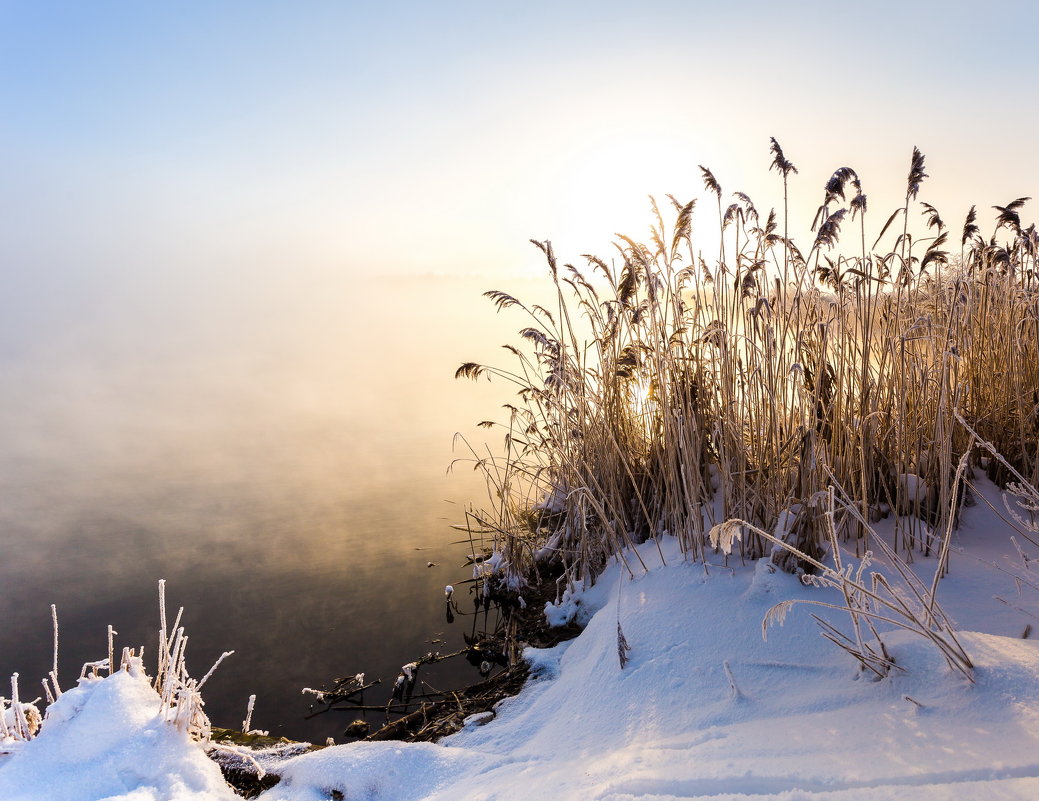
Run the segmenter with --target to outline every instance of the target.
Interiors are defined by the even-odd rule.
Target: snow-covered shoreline
[[[795,608],[763,641],[760,622],[774,603],[791,598],[818,599],[828,590],[804,586],[795,576],[772,570],[766,559],[747,566],[702,565],[685,561],[674,539],[656,542],[639,546],[650,571],[631,579],[619,564],[611,564],[595,585],[571,600],[587,625],[581,636],[550,649],[526,651],[535,676],[518,696],[499,703],[494,720],[475,722],[437,744],[353,743],[295,757],[280,767],[281,782],[261,797],[269,801],[459,799],[670,799],[682,798],[871,801],[901,797],[920,799],[1033,799],[1039,796],[1039,643],[1020,637],[1031,615],[1039,614],[1039,592],[1014,580],[1020,568],[1007,525],[983,503],[965,511],[940,599],[959,626],[957,634],[975,666],[974,685],[950,670],[931,642],[901,631],[884,635],[898,669],[882,681],[872,681],[847,655],[821,638],[808,610]],[[198,744],[160,719],[157,698],[144,680],[123,671],[109,678],[86,680],[51,707],[40,735],[0,760],[0,799],[147,800],[236,798]],[[631,649],[622,670],[617,653],[618,622]],[[936,560],[919,558],[913,568],[927,578]],[[827,618],[840,627],[842,612],[826,610]],[[984,483],[985,494],[995,501],[999,491]]]

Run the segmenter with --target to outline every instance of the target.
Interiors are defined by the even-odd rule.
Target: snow
[[[159,712],[160,699],[143,674],[121,671],[103,679],[86,678],[50,706],[39,736],[19,746],[11,757],[0,757],[0,797],[6,801],[42,801],[48,799],[67,801],[117,801],[176,801],[191,799],[214,801],[238,798],[226,785],[216,764],[185,734],[163,719]]]
[[[917,475],[909,473],[902,473],[898,477],[902,490],[910,501],[915,501],[924,502],[930,497],[930,490],[926,481]]]
[[[33,703],[12,703],[8,706],[0,709],[0,742],[6,736],[12,736],[11,733],[20,731],[23,725],[33,734],[38,730],[42,717],[38,707]]]
[[[783,599],[837,600],[835,590],[806,586],[795,577],[775,570],[767,558],[747,565],[712,554],[710,565],[686,562],[672,537],[655,542],[639,546],[649,571],[631,578],[621,564],[612,564],[593,586],[570,594],[548,614],[588,623],[581,636],[552,648],[525,651],[534,675],[519,696],[500,702],[493,715],[472,716],[462,731],[436,744],[354,743],[293,757],[281,767],[282,781],[260,797],[267,801],[314,801],[332,798],[428,801],[550,798],[613,801],[710,798],[717,801],[888,801],[896,797],[932,801],[1039,798],[1039,642],[1021,638],[1027,624],[1039,622],[1039,590],[1010,538],[1013,532],[983,501],[966,510],[951,553],[951,573],[942,582],[938,600],[958,625],[957,637],[974,664],[974,684],[952,670],[930,641],[906,631],[881,632],[898,669],[879,682],[859,670],[854,660],[821,637],[811,611],[849,632],[846,612],[799,605],[763,640],[761,622],[768,610]],[[158,701],[145,681],[119,672],[111,678],[85,681],[50,707],[40,735],[0,761],[0,798],[129,801],[165,798],[230,799],[200,747],[157,718]],[[929,584],[937,559],[918,556],[912,568]],[[625,669],[618,662],[618,623],[630,648]],[[990,504],[1002,509],[999,491],[976,478]]]

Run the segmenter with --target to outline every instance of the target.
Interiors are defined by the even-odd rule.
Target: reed
[[[860,557],[874,547],[871,523],[890,514],[896,519],[892,553],[905,560],[940,550],[966,496],[957,468],[980,465],[974,435],[1004,456],[987,464],[997,482],[1018,477],[1035,485],[1039,472],[1039,304],[1036,229],[1021,222],[1022,197],[999,207],[987,237],[973,207],[958,235],[949,229],[935,207],[918,199],[926,178],[924,155],[914,147],[902,203],[875,229],[859,175],[848,166],[833,171],[810,229],[795,242],[788,214],[788,184],[798,172],[773,138],[772,165],[782,180],[782,207],[763,215],[743,192],[727,197],[711,170],[701,167],[709,205],[717,207],[717,259],[703,255],[694,232],[697,201],[671,200],[668,220],[654,201],[648,243],[618,235],[611,260],[585,254],[578,265],[560,263],[549,242],[533,242],[547,261],[552,301],[530,305],[500,290],[486,293],[500,311],[518,313],[524,321],[508,367],[464,363],[455,376],[507,380],[517,395],[508,405],[504,449],[496,455],[472,455],[488,479],[495,508],[476,514],[481,530],[492,535],[514,583],[547,562],[561,565],[567,581],[589,580],[628,545],[666,532],[677,537],[690,558],[703,561],[711,528],[733,518],[748,523],[734,553],[745,560],[769,555],[786,570],[812,570],[831,540],[830,528]],[[842,506],[829,516],[813,499],[840,487]],[[953,235],[961,239],[959,253],[951,253]]]

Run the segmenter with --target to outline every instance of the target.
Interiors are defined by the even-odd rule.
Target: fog
[[[422,653],[442,623],[442,586],[466,576],[459,568],[467,548],[451,545],[464,503],[484,498],[483,482],[465,465],[448,476],[454,432],[484,440],[473,425],[510,398],[508,387],[455,381],[453,371],[461,361],[492,359],[522,321],[499,317],[480,292],[491,287],[470,280],[427,277],[326,281],[297,272],[297,282],[238,291],[135,295],[126,285],[83,303],[84,314],[26,304],[45,287],[26,288],[5,313],[0,415],[0,529],[6,544],[0,570],[0,673],[43,677],[50,660],[49,604],[57,603],[63,629],[61,670],[67,685],[83,660],[103,657],[106,625],[115,624],[121,645],[152,647],[157,625],[156,580],[167,578],[171,607],[185,605],[194,672],[201,674],[222,650],[237,649],[213,683],[208,707],[217,724],[234,725],[249,693],[258,693],[259,724],[299,736],[335,735],[345,722],[325,720],[317,730],[297,722],[305,708],[298,691],[351,671],[388,672]]]

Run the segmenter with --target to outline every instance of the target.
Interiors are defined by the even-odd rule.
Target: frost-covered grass
[[[91,799],[108,797],[128,788],[147,792],[132,797],[146,799],[184,798],[227,788],[218,769],[194,744],[209,742],[211,730],[201,691],[220,663],[234,652],[225,652],[199,681],[188,674],[186,659],[188,637],[180,623],[184,609],[180,608],[171,630],[167,622],[164,581],[159,582],[159,627],[154,678],[146,673],[143,647],[117,649],[115,629],[108,625],[107,657],[84,665],[74,688],[64,693],[58,674],[59,627],[56,607],[52,606],[54,654],[53,669],[42,681],[45,697],[30,702],[22,701],[18,673],[11,677],[11,700],[0,697],[0,757],[12,757],[7,764],[0,760],[0,799]]]
[[[136,658],[111,675],[87,676],[66,692],[47,708],[47,715],[38,735],[15,750],[13,756],[0,757],[0,797],[8,801],[41,801],[48,799],[67,801],[97,801],[108,798],[141,801],[162,801],[193,798],[219,799],[236,798],[227,787],[216,764],[210,760],[189,733],[171,720],[158,693]]]

